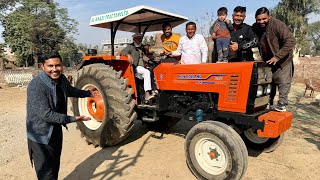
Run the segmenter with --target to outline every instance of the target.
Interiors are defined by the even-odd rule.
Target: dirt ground
[[[179,179],[190,180],[195,178],[189,170],[186,164],[184,153],[184,137],[192,125],[190,122],[182,121],[177,124],[174,128],[164,134],[162,139],[160,133],[149,131],[140,121],[136,121],[129,137],[123,142],[115,147],[101,148],[95,148],[91,145],[87,145],[84,139],[80,138],[80,133],[76,128],[75,124],[69,125],[69,131],[64,131],[64,141],[59,179],[75,180],[82,179],[148,179],[152,180],[173,179],[171,180]],[[247,171],[243,179],[249,180],[264,179],[319,179],[320,175],[320,125],[319,121],[320,117],[319,105],[310,98],[303,98],[304,84],[295,84],[292,89],[290,96],[291,109],[294,114],[293,126],[286,134],[283,144],[274,153],[249,152],[249,163]],[[26,114],[26,87],[8,87],[0,83],[0,132],[0,180],[21,179],[36,179],[34,170],[31,166],[27,153],[25,120]]]

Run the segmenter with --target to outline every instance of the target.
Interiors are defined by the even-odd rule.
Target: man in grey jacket
[[[80,90],[72,87],[63,74],[62,60],[60,56],[57,52],[53,51],[44,55],[41,62],[43,71],[30,82],[27,89],[27,118],[26,123],[27,127],[28,149],[31,162],[33,161],[38,179],[57,179],[60,165],[60,158],[62,147],[62,125],[66,126],[66,124],[78,121],[83,121],[90,120],[90,117],[80,116],[67,116],[67,98],[70,97],[82,97],[81,98],[93,96],[94,93],[90,91]]]

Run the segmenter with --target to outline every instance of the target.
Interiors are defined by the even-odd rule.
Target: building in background
[[[114,43],[115,53],[116,55],[119,52],[129,44],[133,43],[133,42],[132,38],[122,38],[118,39],[115,39]],[[102,43],[102,48],[103,46],[102,50],[108,52],[109,55],[111,52],[111,40],[104,40],[100,43]]]

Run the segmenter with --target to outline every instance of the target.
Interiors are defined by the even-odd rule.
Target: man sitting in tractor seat
[[[142,74],[144,81],[145,100],[148,101],[154,98],[154,95],[150,93],[152,89],[151,86],[151,79],[150,72],[148,69],[144,68],[144,66],[142,58],[143,54],[142,49],[144,46],[142,45],[142,41],[143,35],[139,33],[135,33],[132,37],[133,37],[133,43],[128,45],[126,48],[121,51],[121,54],[129,57],[128,58],[129,63],[133,64],[133,65],[135,69],[136,73]]]
[[[181,64],[198,64],[205,63],[207,62],[208,48],[204,38],[201,34],[195,34],[196,30],[196,24],[193,22],[188,22],[186,25],[186,36],[184,36],[180,38],[178,47],[176,51],[165,53],[168,55],[176,56],[180,56],[181,54]]]
[[[161,36],[162,45],[163,53],[164,54],[177,50],[178,44],[179,46],[180,35],[173,33],[172,32],[172,27],[170,23],[169,22],[165,22],[162,26],[163,33]],[[169,62],[180,63],[181,56],[169,56],[165,59],[161,61],[163,62]]]

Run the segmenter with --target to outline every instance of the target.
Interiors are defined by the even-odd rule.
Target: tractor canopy
[[[116,27],[111,24],[116,23],[114,24],[120,23],[117,28],[117,30],[129,32],[138,33],[156,31],[162,31],[162,24],[169,21],[173,28],[185,22],[189,19],[183,16],[171,13],[150,7],[142,5],[143,6],[139,6],[127,9],[117,11],[99,15],[92,16],[90,22],[90,26],[105,28],[109,29],[113,29]]]
[[[90,26],[98,27],[102,28],[111,29],[111,52],[114,56],[114,41],[117,29],[118,30],[135,33],[142,33],[143,35],[147,32],[158,31],[162,31],[162,24],[166,22],[170,22],[171,26],[174,27],[179,25],[189,20],[188,18],[183,16],[171,13],[150,7],[142,5],[140,6],[108,13],[94,16],[91,17],[90,22]]]

